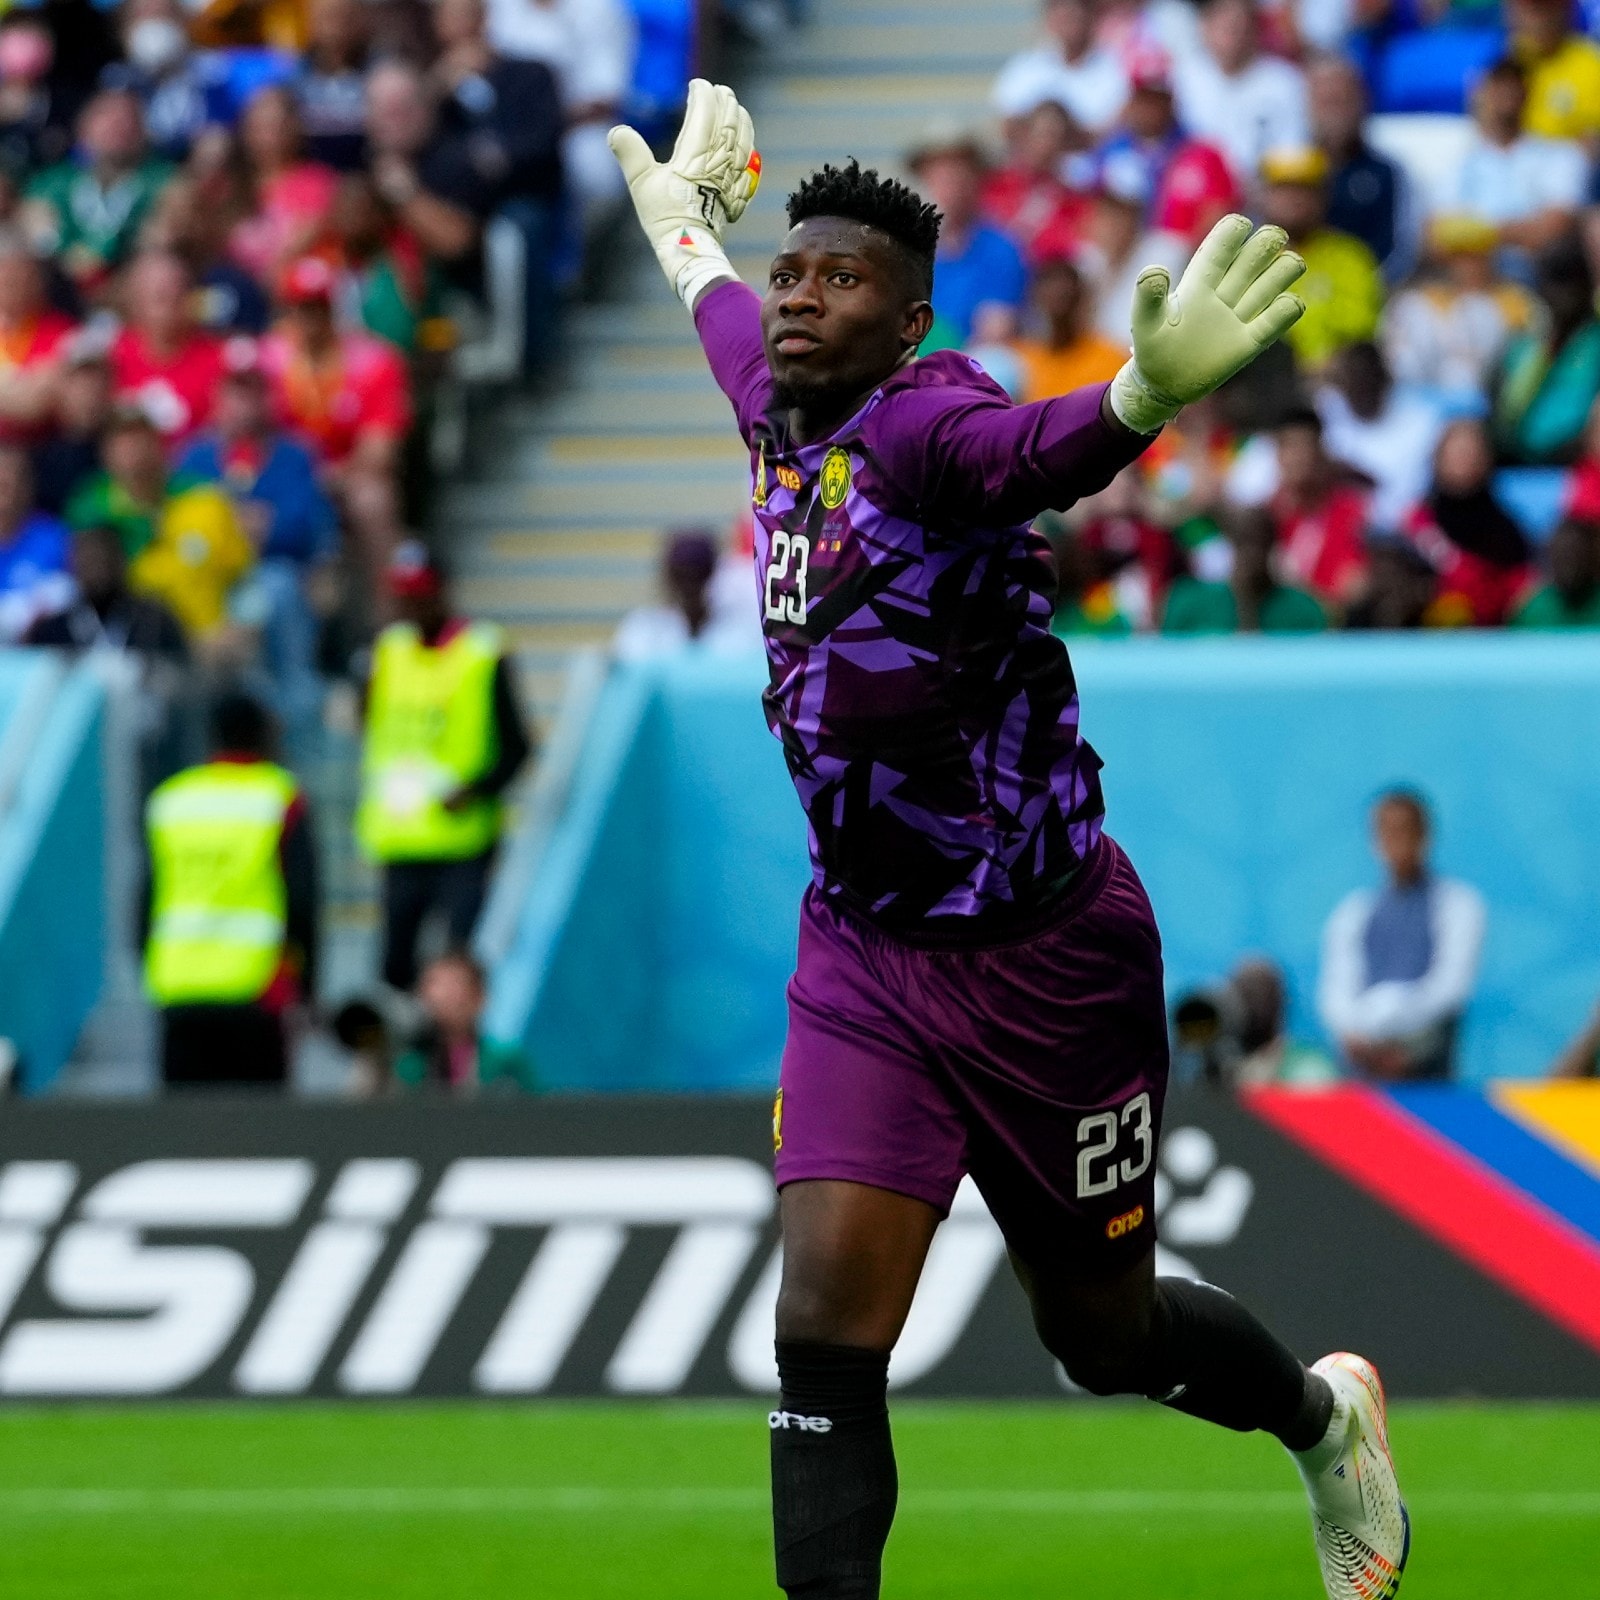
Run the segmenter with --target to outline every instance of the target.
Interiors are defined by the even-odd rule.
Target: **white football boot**
[[[1398,1593],[1410,1546],[1410,1519],[1399,1489],[1387,1435],[1385,1395],[1376,1369],[1361,1356],[1339,1352],[1320,1359],[1311,1369],[1332,1385],[1335,1403],[1328,1433],[1320,1445],[1294,1456],[1310,1499],[1319,1565],[1329,1600],[1392,1600]]]

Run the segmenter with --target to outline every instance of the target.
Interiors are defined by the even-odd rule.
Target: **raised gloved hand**
[[[643,138],[629,126],[612,127],[607,140],[623,171],[636,212],[669,282],[691,310],[697,295],[718,278],[735,276],[720,242],[726,226],[737,221],[759,185],[761,165],[750,117],[728,88],[696,78],[690,82],[684,120],[669,161],[657,164]]]
[[[1287,237],[1279,227],[1264,227],[1252,233],[1248,218],[1235,214],[1222,217],[1198,248],[1174,290],[1165,267],[1147,267],[1137,279],[1132,316],[1133,356],[1112,382],[1109,399],[1114,414],[1131,430],[1145,435],[1157,431],[1184,406],[1211,393],[1281,337],[1305,313],[1304,301],[1287,292],[1305,272],[1304,260],[1286,249]]]

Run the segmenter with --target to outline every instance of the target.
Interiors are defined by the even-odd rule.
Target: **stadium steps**
[[[625,610],[652,597],[662,533],[687,523],[725,526],[745,510],[746,458],[731,430],[728,406],[708,376],[689,320],[662,281],[642,237],[626,226],[616,240],[612,298],[583,307],[571,320],[566,382],[548,398],[509,401],[485,421],[473,441],[480,471],[448,493],[435,528],[453,552],[464,601],[474,612],[505,624],[524,653],[534,715],[545,724],[553,713],[566,651],[603,640]],[[850,154],[893,166],[926,125],[937,119],[980,120],[993,74],[1007,55],[1027,42],[1036,12],[1035,0],[996,0],[976,22],[967,0],[819,0],[807,25],[765,50],[745,76],[742,91],[755,116],[765,162],[765,182],[731,242],[735,266],[758,282],[783,230],[783,199],[795,181],[824,161]]]
[[[563,382],[546,396],[503,396],[472,428],[470,474],[443,493],[430,530],[455,565],[461,602],[470,613],[504,624],[517,653],[529,718],[543,732],[554,720],[574,652],[606,643],[624,611],[654,598],[662,535],[674,527],[698,524],[724,529],[747,510],[747,461],[684,312],[662,280],[643,238],[629,223],[615,236],[607,299],[581,307],[570,317]],[[1037,14],[1035,0],[990,0],[978,22],[967,0],[817,0],[807,25],[769,46],[741,77],[741,91],[755,118],[765,161],[763,187],[730,241],[733,264],[748,281],[759,283],[784,229],[783,200],[795,183],[824,162],[853,156],[893,170],[924,129],[936,121],[980,124],[993,75],[1006,56],[1027,42]],[[354,851],[351,830],[357,778],[356,746],[349,711],[307,778],[316,808],[326,905],[324,993],[335,999],[363,986],[376,958],[376,877]],[[127,994],[106,1009],[73,1078],[79,1088],[133,1092],[153,1082],[153,1031],[141,1006]],[[302,1053],[302,1082],[334,1087],[337,1068],[325,1050]]]

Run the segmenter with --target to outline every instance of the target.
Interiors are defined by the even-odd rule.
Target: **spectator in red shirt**
[[[220,343],[196,326],[192,304],[193,284],[188,268],[178,256],[149,250],[131,262],[124,281],[125,323],[109,350],[117,396],[136,399],[170,445],[184,441],[207,422],[215,392],[223,370]]]
[[[1198,243],[1222,215],[1244,204],[1226,159],[1214,146],[1185,135],[1176,116],[1169,62],[1160,51],[1145,51],[1135,63],[1132,74],[1132,92],[1123,115],[1122,127],[1101,145],[1095,162],[1101,171],[1129,168],[1128,184],[1152,195],[1146,225],[1156,230],[1179,235],[1192,246]]]
[[[987,218],[1004,230],[1032,261],[1070,254],[1080,241],[1091,202],[1088,196],[1069,187],[1061,175],[1072,153],[1086,148],[1086,138],[1058,101],[1046,100],[1009,124],[1006,165],[984,178],[980,205]]]
[[[399,530],[398,485],[400,454],[412,421],[408,374],[402,355],[388,342],[363,331],[341,331],[333,315],[336,270],[321,257],[303,257],[286,271],[279,291],[285,314],[261,343],[259,355],[281,417],[319,450],[328,487],[340,499],[359,546],[372,562],[373,572],[380,571]]]
[[[19,235],[0,233],[0,442],[34,443],[49,427],[63,347],[74,329],[71,320],[48,305],[41,267]]]
[[[1290,411],[1272,430],[1279,468],[1279,488],[1268,505],[1276,529],[1278,561],[1285,581],[1311,591],[1325,606],[1341,614],[1362,594],[1367,574],[1367,493],[1341,476],[1337,465],[1324,449],[1322,424],[1315,410],[1305,407]]]
[[[1521,529],[1495,498],[1492,490],[1493,450],[1482,422],[1465,418],[1449,425],[1435,450],[1433,480],[1428,496],[1410,513],[1405,533],[1438,575],[1438,588],[1425,620],[1433,626],[1500,626],[1519,598],[1534,582],[1531,553]]]
[[[239,127],[239,147],[253,202],[251,213],[233,228],[229,253],[258,280],[270,287],[284,267],[312,247],[326,225],[337,188],[337,175],[330,167],[305,158],[303,130],[296,102],[287,86],[277,85],[259,90],[249,103]]]

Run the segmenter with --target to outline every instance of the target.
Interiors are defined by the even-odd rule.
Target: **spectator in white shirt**
[[[999,73],[991,96],[994,107],[1005,118],[1021,117],[1047,99],[1063,106],[1076,124],[1096,135],[1115,122],[1128,96],[1128,79],[1117,54],[1095,43],[1095,8],[1090,0],[1045,0],[1043,18],[1051,42],[1012,57]]]
[[[1381,796],[1373,810],[1374,839],[1389,879],[1380,891],[1357,890],[1340,903],[1325,926],[1317,1000],[1319,1015],[1350,1066],[1362,1076],[1384,1080],[1444,1079],[1451,1075],[1458,1025],[1474,990],[1486,924],[1485,904],[1477,891],[1464,883],[1434,875],[1429,864],[1431,820],[1426,802],[1414,790],[1394,789]]]
[[[1523,265],[1565,235],[1574,225],[1586,191],[1587,167],[1583,149],[1574,142],[1541,138],[1522,132],[1527,89],[1523,70],[1515,61],[1501,60],[1486,71],[1472,95],[1473,133],[1442,198],[1447,211],[1473,216],[1496,227],[1500,245]]]
[[[720,580],[722,572],[715,535],[707,529],[684,529],[670,535],[663,549],[660,576],[662,599],[658,604],[637,607],[625,614],[612,641],[613,656],[620,661],[639,661],[682,652],[692,647],[702,650],[731,652],[760,647],[760,633],[747,624],[756,616],[750,601],[751,572],[741,560],[743,582],[732,586]]]
[[[1305,147],[1310,137],[1306,90],[1302,74],[1290,63],[1262,52],[1256,0],[1207,0],[1201,19],[1202,51],[1177,63],[1175,81],[1180,121],[1191,134],[1217,145],[1227,155],[1242,186],[1255,184],[1263,157],[1272,149]]]
[[[1409,510],[1427,491],[1434,452],[1444,425],[1437,408],[1415,393],[1397,393],[1383,355],[1374,343],[1363,341],[1345,348],[1332,361],[1314,402],[1324,426],[1324,443],[1331,457],[1359,471],[1375,485],[1369,512],[1374,529],[1387,531],[1399,530]]]

